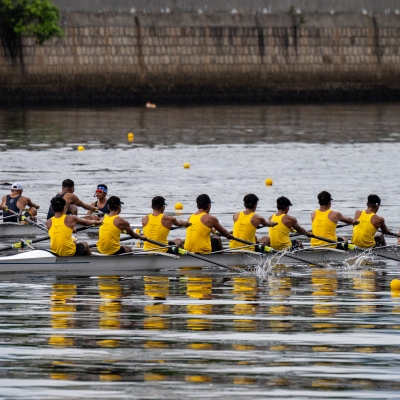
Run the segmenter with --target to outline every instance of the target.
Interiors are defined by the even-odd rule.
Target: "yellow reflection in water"
[[[292,327],[292,323],[290,321],[286,321],[282,320],[281,316],[288,316],[293,314],[292,306],[279,304],[281,302],[287,299],[291,295],[291,291],[292,283],[290,278],[286,277],[274,277],[270,279],[269,284],[270,289],[269,293],[271,300],[279,302],[278,304],[274,304],[269,307],[269,314],[274,317],[274,318],[269,321],[269,324],[272,331],[277,332],[282,332],[288,330]]]
[[[189,375],[185,377],[186,382],[197,383],[207,383],[212,381],[212,378],[208,376],[196,375]]]
[[[148,315],[143,322],[143,326],[145,329],[158,330],[164,330],[169,328],[169,318],[162,315],[168,315],[170,312],[170,305],[162,303],[156,303],[144,306],[144,314]],[[164,300],[168,297],[170,290],[170,282],[168,277],[162,276],[144,276],[144,294],[155,300]]]
[[[163,375],[154,373],[145,373],[144,376],[144,380],[147,381],[161,381],[166,379],[167,378]]]
[[[256,297],[258,289],[257,284],[256,278],[252,277],[233,277],[233,288],[234,300],[241,301],[254,301]],[[235,331],[257,331],[257,321],[253,319],[244,318],[236,319],[233,320],[234,326]],[[247,316],[256,314],[257,309],[257,305],[255,304],[237,303],[233,308],[233,314],[238,315]]]
[[[320,318],[333,317],[337,314],[338,310],[337,306],[331,303],[336,298],[337,294],[336,292],[338,287],[337,274],[337,270],[321,269],[313,269],[311,272],[311,278],[313,290],[312,296],[316,297],[312,310],[316,319]],[[313,328],[317,331],[329,332],[338,327],[338,325],[330,321],[319,321],[312,324]],[[316,298],[321,297],[323,298]]]
[[[51,300],[51,325],[52,329],[69,329],[74,327],[74,314],[76,311],[76,306],[73,302],[73,297],[77,295],[76,285],[70,284],[53,284],[50,298]],[[68,347],[74,345],[74,338],[68,338],[62,335],[51,335],[48,341],[49,345],[56,347]]]
[[[236,385],[252,385],[256,383],[256,380],[252,378],[242,377],[236,377],[235,379],[234,377],[233,384]]]
[[[377,275],[376,271],[361,271],[360,277],[353,278],[353,287],[356,292],[354,295],[357,298],[361,299],[365,304],[355,306],[354,309],[356,313],[365,314],[372,314],[376,313],[376,305],[372,303],[376,298],[375,291],[377,290],[376,283],[376,279]],[[363,329],[372,329],[377,325],[371,324],[361,324],[356,327]]]
[[[194,276],[187,276],[186,287],[188,297],[192,299],[207,300],[212,299],[212,278],[205,276],[198,277]],[[210,330],[212,327],[212,323],[211,319],[199,318],[188,318],[187,323],[188,329],[197,331],[198,330]],[[212,304],[203,303],[199,304],[187,304],[187,313],[197,315],[212,315]]]

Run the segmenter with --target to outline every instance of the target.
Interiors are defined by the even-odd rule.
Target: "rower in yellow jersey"
[[[278,250],[302,248],[302,243],[299,241],[290,239],[290,232],[295,231],[306,236],[310,237],[311,233],[308,232],[298,224],[297,219],[288,215],[289,209],[292,205],[290,201],[287,197],[282,196],[277,199],[277,213],[272,215],[269,219],[270,222],[276,222],[277,225],[269,228],[269,233],[270,245],[273,249]]]
[[[85,226],[95,225],[99,225],[102,223],[97,219],[81,219],[74,215],[65,215],[67,202],[63,197],[54,197],[51,201],[51,209],[54,214],[54,216],[47,220],[46,224],[48,229],[48,233],[50,238],[50,251],[60,256],[82,256],[91,255],[91,252],[87,242],[76,243],[73,239],[72,235],[75,225],[78,223]]]
[[[190,216],[189,221],[191,225],[187,230],[186,239],[184,243],[184,249],[190,252],[206,254],[223,249],[221,239],[217,236],[211,237],[212,230],[216,230],[223,236],[229,239],[233,237],[219,222],[217,218],[209,214],[211,209],[211,198],[206,194],[201,194],[196,199],[198,211]]]
[[[391,233],[386,226],[384,218],[376,215],[380,207],[381,199],[375,194],[368,195],[367,204],[367,209],[364,211],[357,210],[355,214],[354,218],[360,222],[360,223],[353,228],[353,236],[351,242],[357,246],[363,248],[370,248],[380,246],[385,246],[386,244],[383,234]],[[379,228],[382,232],[382,234],[376,234]]]
[[[317,236],[323,237],[335,241],[346,241],[347,239],[343,237],[336,237],[336,226],[339,221],[343,222],[347,224],[356,225],[360,223],[357,220],[349,217],[344,216],[339,212],[333,211],[331,210],[332,198],[330,193],[326,191],[322,191],[317,196],[320,207],[319,209],[314,211],[311,215],[312,227],[312,233]],[[312,237],[311,242],[311,246],[313,247],[324,246],[322,247],[343,248],[339,245],[327,245],[327,242]]]
[[[237,238],[255,243],[259,243],[267,245],[269,244],[269,236],[264,236],[258,239],[256,236],[256,231],[259,226],[273,227],[279,223],[269,221],[255,213],[258,205],[259,199],[255,194],[247,194],[243,199],[245,210],[235,213],[233,217],[234,224],[233,229],[233,236]],[[243,247],[243,243],[231,239],[229,246],[231,248],[238,248]],[[255,251],[255,246],[246,248],[251,251]]]
[[[173,226],[182,227],[186,227],[191,226],[189,222],[176,219],[176,217],[164,215],[164,212],[167,205],[165,202],[165,198],[161,196],[157,196],[152,199],[152,206],[153,212],[142,219],[143,231],[144,235],[149,239],[163,243],[167,246],[169,245],[182,247],[183,243],[182,239],[178,238],[168,241],[168,234]],[[143,248],[145,250],[150,251],[165,252],[174,253],[170,248],[166,248],[155,245],[149,242],[145,242]]]
[[[145,240],[145,236],[136,234],[132,229],[128,221],[120,217],[119,216],[123,202],[121,202],[119,197],[115,196],[111,196],[107,201],[109,212],[108,216],[107,214],[101,219],[102,223],[99,229],[99,239],[96,245],[99,252],[103,254],[112,255],[116,255],[133,252],[131,248],[132,247],[120,245],[120,234],[124,231],[132,237],[136,239]]]

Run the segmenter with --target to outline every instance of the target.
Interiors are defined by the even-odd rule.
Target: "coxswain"
[[[367,199],[367,209],[362,211],[358,210],[355,212],[354,219],[358,220],[359,224],[355,226],[354,225],[351,243],[362,248],[369,248],[386,245],[386,243],[383,235],[391,233],[386,226],[384,218],[376,215],[380,207],[381,199],[376,194],[370,194]],[[381,229],[382,234],[376,232]]]
[[[347,224],[356,225],[359,223],[356,219],[344,216],[339,212],[330,210],[333,199],[328,191],[322,191],[317,196],[320,208],[311,213],[312,233],[317,236],[323,237],[338,242],[342,242],[348,240],[344,237],[337,237],[336,232],[336,228],[339,221]],[[321,246],[335,248],[343,248],[340,244],[327,245],[327,242],[315,238],[311,238],[311,246],[316,247]]]
[[[275,222],[278,224],[269,228],[269,232],[270,246],[276,250],[284,250],[286,249],[291,250],[301,248],[303,247],[300,241],[290,239],[290,232],[294,232],[310,237],[312,234],[298,224],[297,219],[292,216],[288,215],[290,207],[293,205],[287,197],[282,196],[277,199],[277,213],[272,215],[269,219],[270,222]]]
[[[183,247],[183,243],[182,239],[178,238],[168,241],[168,236],[172,227],[174,226],[179,227],[190,227],[190,222],[179,220],[173,216],[168,216],[164,214],[165,209],[167,205],[163,196],[157,196],[152,199],[151,205],[153,212],[142,219],[143,230],[143,234],[149,239],[163,243],[167,246],[174,246]],[[152,251],[173,253],[172,249],[167,247],[161,247],[145,241],[143,249],[147,251]]]
[[[99,252],[103,254],[112,255],[117,255],[127,253],[131,253],[132,249],[128,246],[124,246],[120,244],[120,234],[125,231],[127,234],[136,239],[145,240],[145,236],[136,234],[132,229],[128,221],[119,216],[123,203],[118,196],[111,196],[107,202],[109,210],[109,213],[104,215],[105,216],[101,219],[102,223],[99,229],[99,239],[96,245]]]
[[[184,243],[184,249],[191,252],[198,253],[207,254],[212,252],[219,251],[223,249],[221,240],[219,236],[211,237],[212,231],[218,231],[220,235],[224,236],[229,239],[234,238],[219,222],[215,216],[209,214],[211,209],[211,198],[206,194],[201,194],[196,198],[196,202],[198,210],[197,212],[191,215],[188,221],[191,225],[187,229],[186,239]]]
[[[51,201],[51,207],[54,214],[46,223],[50,240],[50,251],[59,256],[88,256],[92,254],[87,242],[80,242],[76,243],[72,235],[76,224],[80,224],[85,226],[96,225],[100,225],[101,221],[87,218],[82,219],[74,215],[67,215],[65,212],[67,208],[66,200],[62,197],[53,197]]]
[[[23,185],[19,182],[14,182],[11,187],[11,194],[3,196],[1,205],[0,207],[3,211],[3,222],[13,222],[18,223],[23,217],[30,218],[37,216],[37,211],[40,207],[39,205],[32,202],[29,197],[22,196],[23,189]]]
[[[62,183],[62,188],[61,192],[56,195],[56,197],[60,197],[65,199],[66,203],[66,215],[77,215],[78,213],[77,206],[81,207],[87,210],[91,210],[93,212],[97,212],[97,207],[92,205],[83,203],[74,193],[75,189],[74,186],[74,182],[70,179],[65,179]],[[49,220],[54,214],[51,206],[50,206],[47,217]]]
[[[104,184],[98,184],[94,196],[98,199],[90,205],[96,208],[97,208],[100,213],[104,214],[108,214],[109,212],[107,201],[107,197],[108,189],[106,185]],[[94,212],[91,210],[87,211],[87,215],[90,215]]]
[[[270,240],[268,236],[264,236],[259,238],[256,237],[256,231],[258,227],[263,226],[272,227],[278,224],[277,222],[268,221],[261,216],[255,213],[258,205],[259,199],[255,194],[247,194],[243,199],[245,209],[244,211],[236,212],[233,217],[234,224],[233,229],[233,236],[246,241],[268,245]],[[243,247],[243,243],[231,239],[229,246],[231,249]],[[248,250],[254,251],[256,247],[248,247]]]

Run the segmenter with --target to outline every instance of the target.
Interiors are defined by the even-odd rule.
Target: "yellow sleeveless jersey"
[[[207,213],[202,213],[197,215],[193,214],[190,216],[189,221],[192,225],[187,229],[185,242],[184,247],[187,251],[206,254],[211,253],[212,248],[211,245],[211,240],[210,236],[211,232],[211,228],[208,227],[201,222],[201,217]]]
[[[315,218],[312,222],[312,233],[317,236],[319,236],[336,241],[337,241],[336,228],[337,224],[329,220],[328,216],[331,210],[327,210],[323,212],[316,210]],[[328,246],[326,242],[319,240],[320,239],[311,238],[311,246],[313,247],[320,246],[336,248],[335,244]]]
[[[51,251],[59,256],[74,256],[76,251],[76,245],[72,237],[73,230],[65,225],[65,221],[66,215],[64,214],[60,218],[56,218],[54,215],[51,219],[52,223],[51,227],[48,232],[50,239],[50,251]]]
[[[253,212],[247,215],[241,211],[236,222],[234,223],[233,230],[233,236],[244,240],[252,242],[256,242],[255,232],[257,228],[253,226],[250,221],[255,212]],[[234,248],[243,247],[243,243],[231,240],[229,246],[230,248]],[[254,246],[246,248],[247,250],[254,251]]]
[[[353,232],[352,243],[360,247],[365,248],[371,248],[375,246],[375,241],[374,237],[377,230],[371,223],[371,218],[376,214],[372,213],[368,214],[364,211],[362,211],[359,218],[360,224],[353,226]]]
[[[269,231],[270,245],[273,249],[277,250],[281,250],[289,248],[292,246],[292,243],[289,236],[290,230],[287,226],[283,224],[282,219],[286,214],[279,215],[273,214],[271,220],[271,221],[279,223],[273,227],[269,227]]]
[[[163,243],[167,246],[168,242],[167,238],[170,230],[163,226],[161,221],[163,216],[163,213],[156,216],[150,214],[148,215],[149,221],[143,229],[143,235],[149,239]],[[144,243],[143,249],[149,251],[167,252],[167,248],[160,247],[146,241]]]
[[[104,254],[111,255],[117,252],[121,248],[120,241],[120,235],[122,231],[114,225],[114,220],[119,217],[118,215],[110,216],[106,214],[104,217],[103,222],[99,229],[99,239],[96,245],[100,253]]]

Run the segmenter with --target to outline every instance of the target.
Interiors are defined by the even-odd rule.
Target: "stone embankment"
[[[398,100],[400,93],[400,15],[394,14],[299,14],[295,11],[278,14],[178,13],[160,14],[63,12],[62,25],[66,34],[64,38],[53,40],[40,47],[30,38],[24,40],[22,67],[17,60],[13,63],[5,54],[4,49],[0,49],[0,102],[42,103],[66,102],[73,103],[142,103],[148,101],[279,100],[293,101],[310,100]]]

